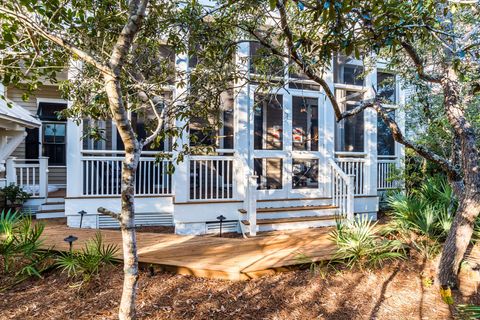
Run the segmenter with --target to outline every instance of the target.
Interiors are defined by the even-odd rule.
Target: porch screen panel
[[[336,124],[336,132],[335,139],[336,151],[359,152],[364,152],[364,113],[363,111],[355,115],[342,120]],[[340,106],[342,111],[354,109],[359,102],[363,100],[363,95],[361,92],[341,90],[336,90],[336,96],[337,100],[341,101]]]
[[[258,178],[257,179],[258,190],[282,189],[283,187],[282,178],[283,180],[283,160],[280,158],[255,158],[254,161],[254,171]]]
[[[297,97],[293,97],[293,117],[292,136],[293,150],[300,151],[318,151],[318,134],[319,130],[318,121],[318,99],[314,98]]]
[[[395,155],[395,142],[390,128],[386,125],[381,117],[377,115],[377,151],[379,156],[391,156]],[[395,120],[395,111],[393,110],[388,112],[389,117]]]
[[[319,164],[318,159],[293,159],[293,163],[292,174],[293,174],[292,181],[292,189],[311,189],[319,187],[318,178],[318,172]]]
[[[283,97],[280,95],[255,95],[254,116],[254,148],[257,150],[283,150]]]

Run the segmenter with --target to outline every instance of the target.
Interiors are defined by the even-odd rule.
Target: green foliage
[[[459,305],[458,308],[459,315],[460,319],[466,319],[470,320],[479,319],[480,317],[480,306],[472,305]]]
[[[454,196],[451,188],[444,177],[438,176],[427,178],[418,191],[407,194],[402,192],[398,192],[388,197],[388,204],[391,210],[390,216],[391,220],[387,229],[392,232],[399,231],[413,231],[428,238],[441,241],[445,239],[453,221],[453,216],[458,204]]]
[[[335,229],[330,236],[337,246],[337,250],[335,254],[334,259],[343,261],[348,267],[353,267],[357,265],[361,267],[378,267],[382,266],[384,262],[397,259],[403,259],[405,256],[404,246],[400,241],[387,239],[379,235],[376,231],[376,223],[372,223],[368,217],[364,216],[352,221],[338,221]]]
[[[12,206],[21,205],[28,200],[31,196],[30,194],[24,191],[23,190],[20,186],[14,184],[10,184],[10,185],[3,188],[0,188],[0,194],[2,194],[6,201],[6,205],[8,206]]]
[[[81,250],[61,253],[56,259],[56,265],[71,278],[81,278],[79,285],[89,282],[93,276],[97,275],[101,267],[114,263],[116,254],[118,251],[118,247],[113,244],[104,244],[102,236],[100,232],[97,232],[94,238],[88,241]]]
[[[39,246],[43,243],[40,239],[44,229],[44,225],[40,223],[33,223],[30,216],[22,216],[17,213],[13,213],[9,210],[7,213],[3,212],[0,216],[0,256],[2,256],[3,270],[4,273],[14,273],[16,276],[21,275],[26,275],[28,276],[35,275],[40,277],[41,270],[46,260],[50,255],[48,251],[42,250]]]

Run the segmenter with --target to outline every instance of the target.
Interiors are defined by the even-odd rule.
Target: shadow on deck
[[[329,228],[316,228],[261,235],[255,238],[244,239],[195,236],[188,236],[142,232],[137,233],[138,254],[140,263],[153,265],[158,269],[178,273],[210,278],[237,280],[245,280],[286,270],[290,267],[304,263],[306,258],[310,261],[321,261],[331,259],[334,249],[334,245],[328,238]],[[74,249],[82,247],[87,240],[93,237],[98,230],[69,228],[64,225],[47,225],[43,235],[43,247],[61,251],[68,251],[68,244],[62,240],[69,235],[74,235],[79,238],[74,244]],[[118,258],[122,259],[121,244],[121,231],[101,230],[105,243],[115,243],[119,248]]]

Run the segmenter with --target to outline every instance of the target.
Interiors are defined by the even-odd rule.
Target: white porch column
[[[335,128],[336,118],[331,101],[327,98],[323,89],[322,90],[323,96],[322,100],[323,112],[319,125],[323,128],[323,141],[320,139],[320,145],[324,161],[321,165],[322,170],[320,174],[324,195],[328,196],[332,196],[331,191],[331,184],[332,184],[329,164],[328,159],[335,160]],[[333,73],[333,64],[324,72],[324,78],[332,92],[335,93]]]
[[[15,157],[11,157],[6,160],[6,179],[7,185],[14,184],[18,183],[17,182],[16,167],[15,169],[14,163],[16,158]]]
[[[398,106],[395,112],[396,121],[402,133],[406,134],[405,127],[406,129],[405,109],[404,109],[407,102],[407,98],[408,91],[404,88],[400,78],[397,74],[395,81],[396,87]],[[402,144],[395,142],[395,155],[397,156],[396,161],[397,161],[396,166],[401,170],[405,170],[405,148]]]
[[[46,199],[48,196],[48,159],[50,158],[41,156],[40,158],[39,156],[39,196]]]
[[[368,195],[377,195],[377,112],[372,108],[368,108],[364,110],[364,144],[366,156],[365,161],[365,178],[364,176],[365,186],[364,193]],[[367,90],[364,98],[367,99],[373,98],[375,94],[372,87],[377,87],[377,71],[376,68],[366,76],[365,83]]]
[[[251,130],[253,119],[252,110],[253,110],[250,90],[250,86],[247,81],[238,84],[235,94],[236,97],[234,105],[235,123],[235,141],[236,157],[234,183],[236,184],[237,196],[239,200],[244,200],[244,209],[248,209],[248,177],[253,174],[253,161],[250,152],[252,136]],[[249,57],[249,42],[242,42],[239,46],[236,57],[236,66],[239,71],[248,74],[249,67],[248,63]]]
[[[81,159],[82,153],[81,154],[82,146],[82,127],[78,125],[68,118],[67,125],[67,135],[66,156],[67,178],[67,182],[66,197],[78,197],[82,195],[83,177],[83,168]],[[82,67],[81,62],[75,61],[71,61],[68,73],[68,78],[71,79],[75,78]],[[68,101],[68,107],[72,107],[72,102]]]
[[[173,184],[172,189],[175,198],[175,202],[186,202],[189,200],[190,180],[190,162],[189,157],[185,157],[183,162],[176,166],[172,179]],[[177,74],[180,74],[180,77],[187,77],[188,67],[188,58],[187,54],[181,54],[176,56],[176,66]],[[174,99],[176,104],[183,104],[183,97],[186,93],[188,89],[188,86],[179,86],[178,83],[183,79],[177,79],[175,91],[173,99]],[[177,143],[180,149],[185,144],[189,144],[188,134],[187,130],[183,130],[181,137],[179,137]],[[177,127],[184,127],[187,121],[175,119]],[[176,158],[179,152],[176,150],[172,150],[173,152],[174,158]]]

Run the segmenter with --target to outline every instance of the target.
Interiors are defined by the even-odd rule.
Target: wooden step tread
[[[64,212],[66,210],[64,209],[52,209],[50,210],[41,210],[37,211],[37,214],[48,213],[60,212]]]
[[[41,204],[44,206],[49,205],[61,205],[66,203],[63,201],[61,202],[49,202]]]
[[[286,223],[303,222],[314,221],[335,220],[336,216],[334,215],[326,215],[324,216],[318,216],[296,217],[287,218],[267,219],[261,219],[257,220],[257,225],[271,224]],[[241,222],[245,225],[250,225],[250,222],[247,220],[242,220]]]
[[[329,200],[333,198],[329,197],[305,197],[303,198],[289,198],[271,199],[260,199],[256,201],[259,202],[269,202],[288,201],[300,201],[304,200],[308,201],[317,200]]]
[[[311,205],[313,206],[299,206],[285,207],[281,207],[257,208],[257,213],[276,212],[295,211],[316,210],[331,209],[335,209],[338,207],[331,205],[323,205],[315,206]],[[244,209],[239,209],[238,211],[243,214],[245,214],[248,212]]]

